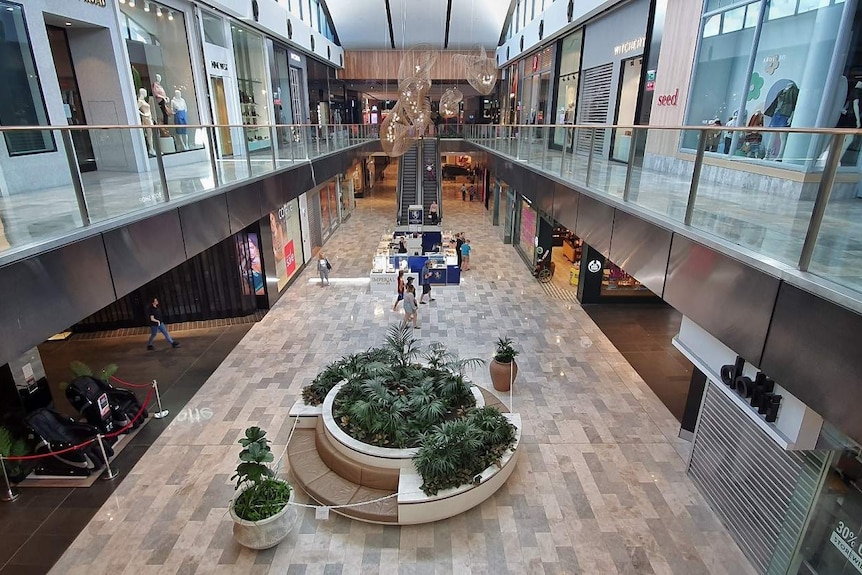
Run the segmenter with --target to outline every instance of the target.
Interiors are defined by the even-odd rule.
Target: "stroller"
[[[36,455],[60,451],[93,438],[98,434],[99,430],[92,425],[81,423],[62,415],[51,408],[38,408],[25,417],[27,425],[34,434],[38,442],[35,451]],[[38,460],[34,473],[40,475],[78,476],[83,477],[89,476],[93,471],[101,469],[105,462],[99,445],[94,442],[77,450]],[[113,457],[114,451],[106,441],[104,448],[108,458]]]
[[[141,409],[142,405],[135,395],[127,390],[115,388],[105,381],[91,376],[80,376],[71,381],[66,390],[66,396],[71,404],[87,421],[91,425],[96,427],[103,434],[119,430],[128,425]],[[140,426],[147,416],[145,409],[140,417],[135,421],[129,431]]]

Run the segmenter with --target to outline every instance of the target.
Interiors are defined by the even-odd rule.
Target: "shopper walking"
[[[431,269],[431,263],[430,259],[426,259],[425,263],[421,271],[422,283],[422,294],[419,300],[419,304],[427,304],[424,300],[427,294],[429,301],[437,301],[431,297],[431,280],[433,276],[433,273]]]
[[[476,191],[476,190],[475,186],[471,184],[468,191],[469,195],[469,201],[473,203]]]
[[[462,267],[463,258],[461,249],[463,245],[464,241],[464,232],[459,233],[455,234],[456,242],[456,246],[455,246],[457,258],[457,262],[459,269]]]
[[[404,270],[399,270],[397,280],[397,297],[396,301],[393,306],[392,310],[396,311],[399,302],[404,299],[405,285],[403,277],[404,273]]]
[[[320,278],[320,286],[329,285],[329,273],[331,269],[331,264],[325,256],[322,250],[318,255],[318,261],[317,266]]]
[[[467,185],[462,183],[461,189],[462,201],[466,201],[467,190],[466,186]]]
[[[469,239],[465,239],[460,249],[462,262],[461,269],[463,271],[470,271],[470,256],[471,248]]]
[[[418,316],[418,305],[415,296],[415,288],[410,282],[406,287],[403,302],[404,314],[404,323],[408,324],[412,321],[414,329],[419,329],[417,314]]]
[[[171,338],[163,322],[163,318],[158,298],[153,298],[148,309],[148,316],[151,329],[151,333],[147,345],[148,350],[154,350],[153,343],[157,333],[161,332],[174,349],[181,345]]]
[[[435,225],[439,223],[439,208],[438,204],[435,199],[430,205],[429,208],[429,218],[432,225]]]

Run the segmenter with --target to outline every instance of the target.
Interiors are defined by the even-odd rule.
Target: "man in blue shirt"
[[[419,301],[420,304],[426,304],[425,300],[426,294],[429,298],[429,301],[435,301],[435,299],[431,297],[431,283],[432,276],[431,263],[430,259],[426,259],[420,274],[422,279],[422,294]]]

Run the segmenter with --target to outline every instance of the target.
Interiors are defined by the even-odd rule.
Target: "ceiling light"
[[[144,7],[144,11],[146,12],[150,12],[150,4],[147,2],[145,2]]]
[[[134,8],[135,6],[135,0],[128,0],[128,6]]]
[[[126,2],[126,0],[119,0],[120,4],[125,4]]]
[[[173,21],[174,19],[173,13],[172,11],[168,11],[168,19],[169,21]]]
[[[70,22],[65,22],[65,25],[68,26],[72,26],[72,23]]]
[[[162,8],[157,6],[156,10],[156,14],[158,17],[162,17]]]

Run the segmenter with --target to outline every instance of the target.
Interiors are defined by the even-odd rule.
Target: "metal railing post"
[[[814,252],[822,223],[828,204],[834,184],[836,174],[839,167],[842,154],[844,139],[849,136],[842,134],[833,134],[831,140],[826,163],[820,182],[811,217],[799,260],[798,267],[800,271],[808,271]]]
[[[70,130],[61,130],[60,132],[72,180],[72,184],[75,194],[78,210],[84,226],[90,225],[90,219],[83,186],[81,173],[72,139]]]
[[[116,468],[112,469],[104,445],[102,435],[98,434],[96,437],[100,450],[102,454],[105,465],[105,474],[100,478],[103,480],[112,480],[119,476],[119,472]]]
[[[2,471],[4,483],[2,489],[0,492],[0,501],[5,502],[11,502],[16,500],[19,496],[19,492],[12,487],[10,482],[8,476],[5,464],[5,458],[0,454],[0,467]]]
[[[271,148],[271,155],[273,170],[277,169],[278,164],[277,161],[277,155],[276,146],[280,143],[280,139],[277,139],[278,131],[276,126],[270,124]]]
[[[245,128],[242,128],[242,138],[244,146],[246,161],[247,168],[248,172],[248,177],[252,177],[252,173],[251,154],[250,146],[247,137]]]
[[[217,155],[217,146],[216,129],[213,125],[206,129],[209,148],[209,155],[213,173],[213,180],[215,188],[220,186],[220,180],[218,172]]]
[[[160,180],[163,191],[164,202],[170,202],[170,196],[164,163],[160,137],[161,139],[160,130],[164,126],[155,126],[152,128],[148,128],[153,130],[153,140]]]
[[[623,201],[628,203],[630,196],[631,182],[637,142],[638,128],[632,128],[632,136],[630,142],[630,147],[627,160],[627,164],[625,182],[623,194]]]
[[[589,186],[590,182],[591,172],[593,162],[595,138],[596,128],[592,128],[591,132],[589,150],[588,154],[587,171],[585,179],[585,186]]]
[[[684,220],[685,225],[691,225],[691,223],[696,202],[697,194],[703,163],[707,140],[707,135],[705,130],[698,130],[698,145],[687,204]]]

